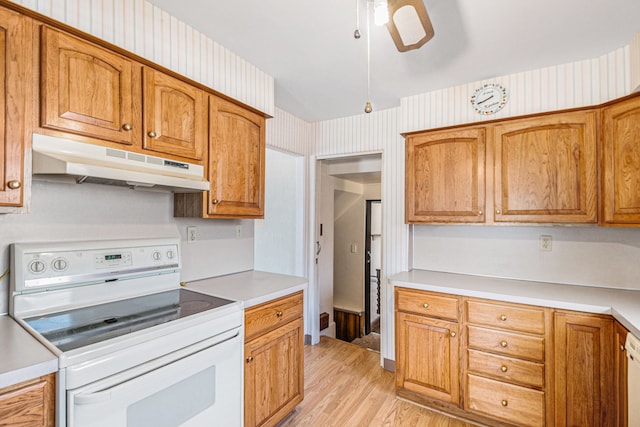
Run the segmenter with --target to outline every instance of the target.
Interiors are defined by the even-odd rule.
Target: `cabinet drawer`
[[[544,426],[544,396],[543,392],[479,377],[472,375],[468,375],[467,401],[466,405],[467,409],[489,416],[495,419],[499,419],[522,426]]]
[[[455,320],[458,319],[458,310],[459,298],[452,296],[446,296],[434,293],[397,288],[396,291],[396,305],[398,310],[427,316],[451,319]]]
[[[504,305],[473,301],[467,301],[467,314],[469,322],[478,324],[491,326],[518,331],[540,334],[544,334],[545,330],[545,321],[544,317],[545,313],[543,309],[529,308]]]
[[[469,325],[468,328],[468,339],[469,347],[481,350],[486,350],[492,352],[543,362],[544,360],[544,338],[541,336],[535,336],[519,334],[500,330],[488,329]]]
[[[544,385],[544,365],[540,363],[522,360],[473,350],[468,350],[468,365],[469,371],[490,376],[501,380],[518,383],[529,386],[542,388]]]
[[[291,295],[250,308],[245,311],[245,342],[256,336],[276,328],[302,316],[303,310],[303,293],[301,291]]]

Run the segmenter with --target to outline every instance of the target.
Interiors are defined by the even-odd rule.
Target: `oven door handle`
[[[76,404],[81,405],[86,405],[91,404],[102,403],[110,400],[112,396],[111,389],[109,389],[99,392],[85,393],[77,394],[74,399]]]

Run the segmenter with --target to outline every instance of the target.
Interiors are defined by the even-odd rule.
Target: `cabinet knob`
[[[481,210],[479,211],[478,212],[478,216],[482,216],[483,215],[483,211]]]
[[[148,136],[151,138],[156,138],[157,136],[157,135],[154,131],[150,131],[149,133],[148,131]]]
[[[247,363],[251,363],[254,359],[253,356],[250,356],[246,358]]]
[[[501,214],[501,210],[500,209],[496,209],[496,214]]]
[[[456,337],[456,332],[452,331],[451,330],[450,335],[452,338],[455,337]]]
[[[127,131],[131,131],[133,128],[131,124],[126,123],[122,126],[123,130]]]
[[[12,180],[7,183],[7,184],[10,189],[19,189],[21,186],[21,182],[17,180]]]
[[[278,311],[276,314],[278,318],[281,318],[283,316],[283,312],[282,311]]]
[[[503,340],[503,341],[500,342],[501,347],[505,348],[505,346],[506,348],[508,344],[507,342]]]
[[[213,201],[212,199],[212,204],[216,205],[217,203],[218,205],[219,201],[218,199],[214,199]]]
[[[508,401],[506,400],[502,400],[501,403],[503,407],[507,407],[508,405]]]
[[[427,309],[428,307],[429,309],[429,304],[428,303],[424,303],[423,306],[423,308]]]
[[[506,365],[502,365],[501,368],[500,368],[503,373],[506,373],[508,371],[508,367]]]
[[[500,316],[500,320],[502,321],[506,321],[507,320],[507,316],[503,314],[503,315]]]
[[[621,344],[620,347],[620,351],[624,351],[625,350],[625,346]]]

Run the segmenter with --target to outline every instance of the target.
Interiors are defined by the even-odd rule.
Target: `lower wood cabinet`
[[[274,426],[303,400],[304,388],[303,344],[303,295],[301,291],[289,296],[265,303],[245,310],[245,377],[244,381],[245,397],[245,427],[264,426]]]
[[[1,389],[0,390],[0,426],[6,426],[17,427],[22,426],[37,427],[53,427],[55,424],[55,373]]]
[[[627,426],[626,355],[624,349],[627,330],[610,316],[464,297],[397,287],[395,292],[396,316],[396,389],[398,395],[466,419],[494,426],[614,426],[623,427]]]

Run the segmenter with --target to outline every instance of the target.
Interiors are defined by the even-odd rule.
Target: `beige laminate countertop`
[[[611,314],[635,336],[640,337],[640,290],[624,290],[599,287],[557,284],[496,278],[421,270],[413,270],[392,275],[389,280],[393,286],[397,286],[467,296],[562,309],[604,314]]]
[[[186,288],[198,291],[219,297],[243,302],[245,309],[268,301],[282,297],[301,290],[306,290],[308,282],[306,278],[294,276],[284,275],[252,270],[245,272],[188,282]]]
[[[58,371],[58,358],[32,336],[8,315],[0,315],[0,388],[12,385]]]

